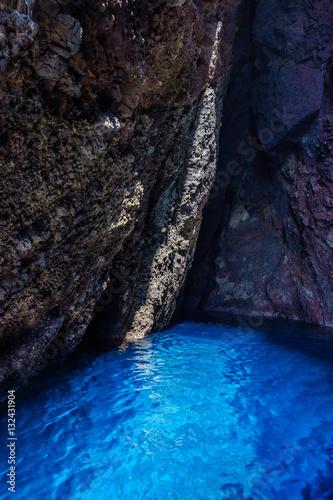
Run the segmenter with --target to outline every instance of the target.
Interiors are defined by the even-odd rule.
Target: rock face
[[[331,0],[272,0],[268,2],[257,0],[138,0],[2,0],[0,11],[1,190],[0,333],[2,388],[18,386],[30,375],[76,347],[87,329],[87,336],[131,340],[167,325],[176,308],[213,310],[294,319],[333,326],[333,158],[333,5]]]
[[[220,140],[220,154],[217,177],[204,216],[195,259],[184,295],[183,309],[197,308],[272,317],[282,317],[333,326],[333,71],[333,4],[328,0],[317,0],[311,3],[305,0],[263,2],[259,0],[243,9],[242,28],[235,43],[233,74],[224,104],[225,110]]]
[[[95,334],[134,339],[168,323],[192,260],[201,220],[201,213],[214,180],[222,106],[232,66],[232,48],[237,26],[238,1],[198,0],[86,1],[72,0],[2,0],[0,8],[0,71],[1,127],[0,135],[1,193],[0,332],[2,388],[18,386],[32,373],[41,369],[52,359],[75,348],[96,312],[100,313],[94,329]]]

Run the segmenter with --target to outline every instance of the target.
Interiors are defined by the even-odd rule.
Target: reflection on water
[[[237,326],[231,318],[224,325],[185,322],[166,332],[152,335],[133,344],[122,345],[108,352],[76,355],[64,365],[44,372],[23,391],[17,393],[17,498],[62,500],[69,499],[123,499],[128,500],[183,499],[204,500],[213,499],[242,500],[251,498],[265,500],[333,500],[333,382],[332,343],[326,331],[287,323],[265,323],[253,331]],[[5,435],[6,419],[4,414],[0,424]],[[2,460],[3,478],[7,471],[6,462]],[[11,498],[9,492],[0,498]],[[2,492],[7,491],[3,480]]]

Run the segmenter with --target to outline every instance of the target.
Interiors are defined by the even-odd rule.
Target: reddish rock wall
[[[244,27],[236,48],[234,75],[225,102],[225,113],[221,135],[219,171],[210,202],[206,210],[193,269],[190,274],[183,307],[187,309],[199,307],[208,310],[219,310],[245,314],[287,318],[333,326],[333,157],[333,90],[332,69],[333,41],[333,6],[330,1],[320,0],[309,2],[304,0],[283,1],[253,3],[252,17],[244,11]],[[200,287],[192,286],[200,281]]]

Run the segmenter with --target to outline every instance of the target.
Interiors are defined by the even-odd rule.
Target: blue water
[[[259,499],[264,500],[333,499],[333,366],[325,339],[309,339],[303,344],[288,335],[278,339],[264,331],[250,331],[244,328],[183,322],[166,332],[156,334],[132,344],[125,344],[108,352],[77,355],[62,366],[46,370],[23,390],[16,393],[17,415],[17,434],[16,494],[8,493],[4,478],[7,473],[3,439],[1,467],[2,479],[0,498],[59,500],[71,499],[98,500],[108,499],[141,500],[202,500],[217,499],[230,500]],[[1,435],[6,436],[6,417],[2,412]]]

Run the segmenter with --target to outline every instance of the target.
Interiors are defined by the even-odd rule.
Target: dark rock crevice
[[[240,185],[243,176],[252,161],[244,161],[244,156],[239,151],[240,147],[247,136],[256,136],[256,126],[251,106],[251,91],[256,70],[254,62],[255,56],[252,32],[255,8],[254,2],[242,2],[238,15],[238,29],[233,49],[233,64],[229,86],[223,102],[223,120],[219,135],[219,153],[216,178],[212,188],[208,202],[204,210],[202,223],[193,263],[188,275],[181,299],[180,309],[187,312],[201,309],[207,297],[215,285],[216,267],[215,262],[218,252],[219,239],[229,222],[232,211],[233,202]]]
[[[205,310],[229,311],[241,314],[286,318],[333,326],[332,236],[332,112],[332,5],[324,0],[311,4],[302,0],[297,0],[290,6],[288,2],[256,2],[251,40],[254,51],[254,69],[248,93],[251,109],[244,113],[241,91],[231,100],[236,84],[242,77],[239,71],[230,88],[224,104],[224,119],[221,131],[219,164],[222,172],[229,158],[228,152],[234,136],[234,129],[240,130],[240,115],[246,115],[253,128],[250,133],[244,129],[234,149],[234,157],[238,164],[237,149],[250,164],[225,188],[217,190],[218,194],[205,211],[194,264],[190,272],[182,306],[184,310],[199,307]],[[224,203],[229,192],[231,207]]]

